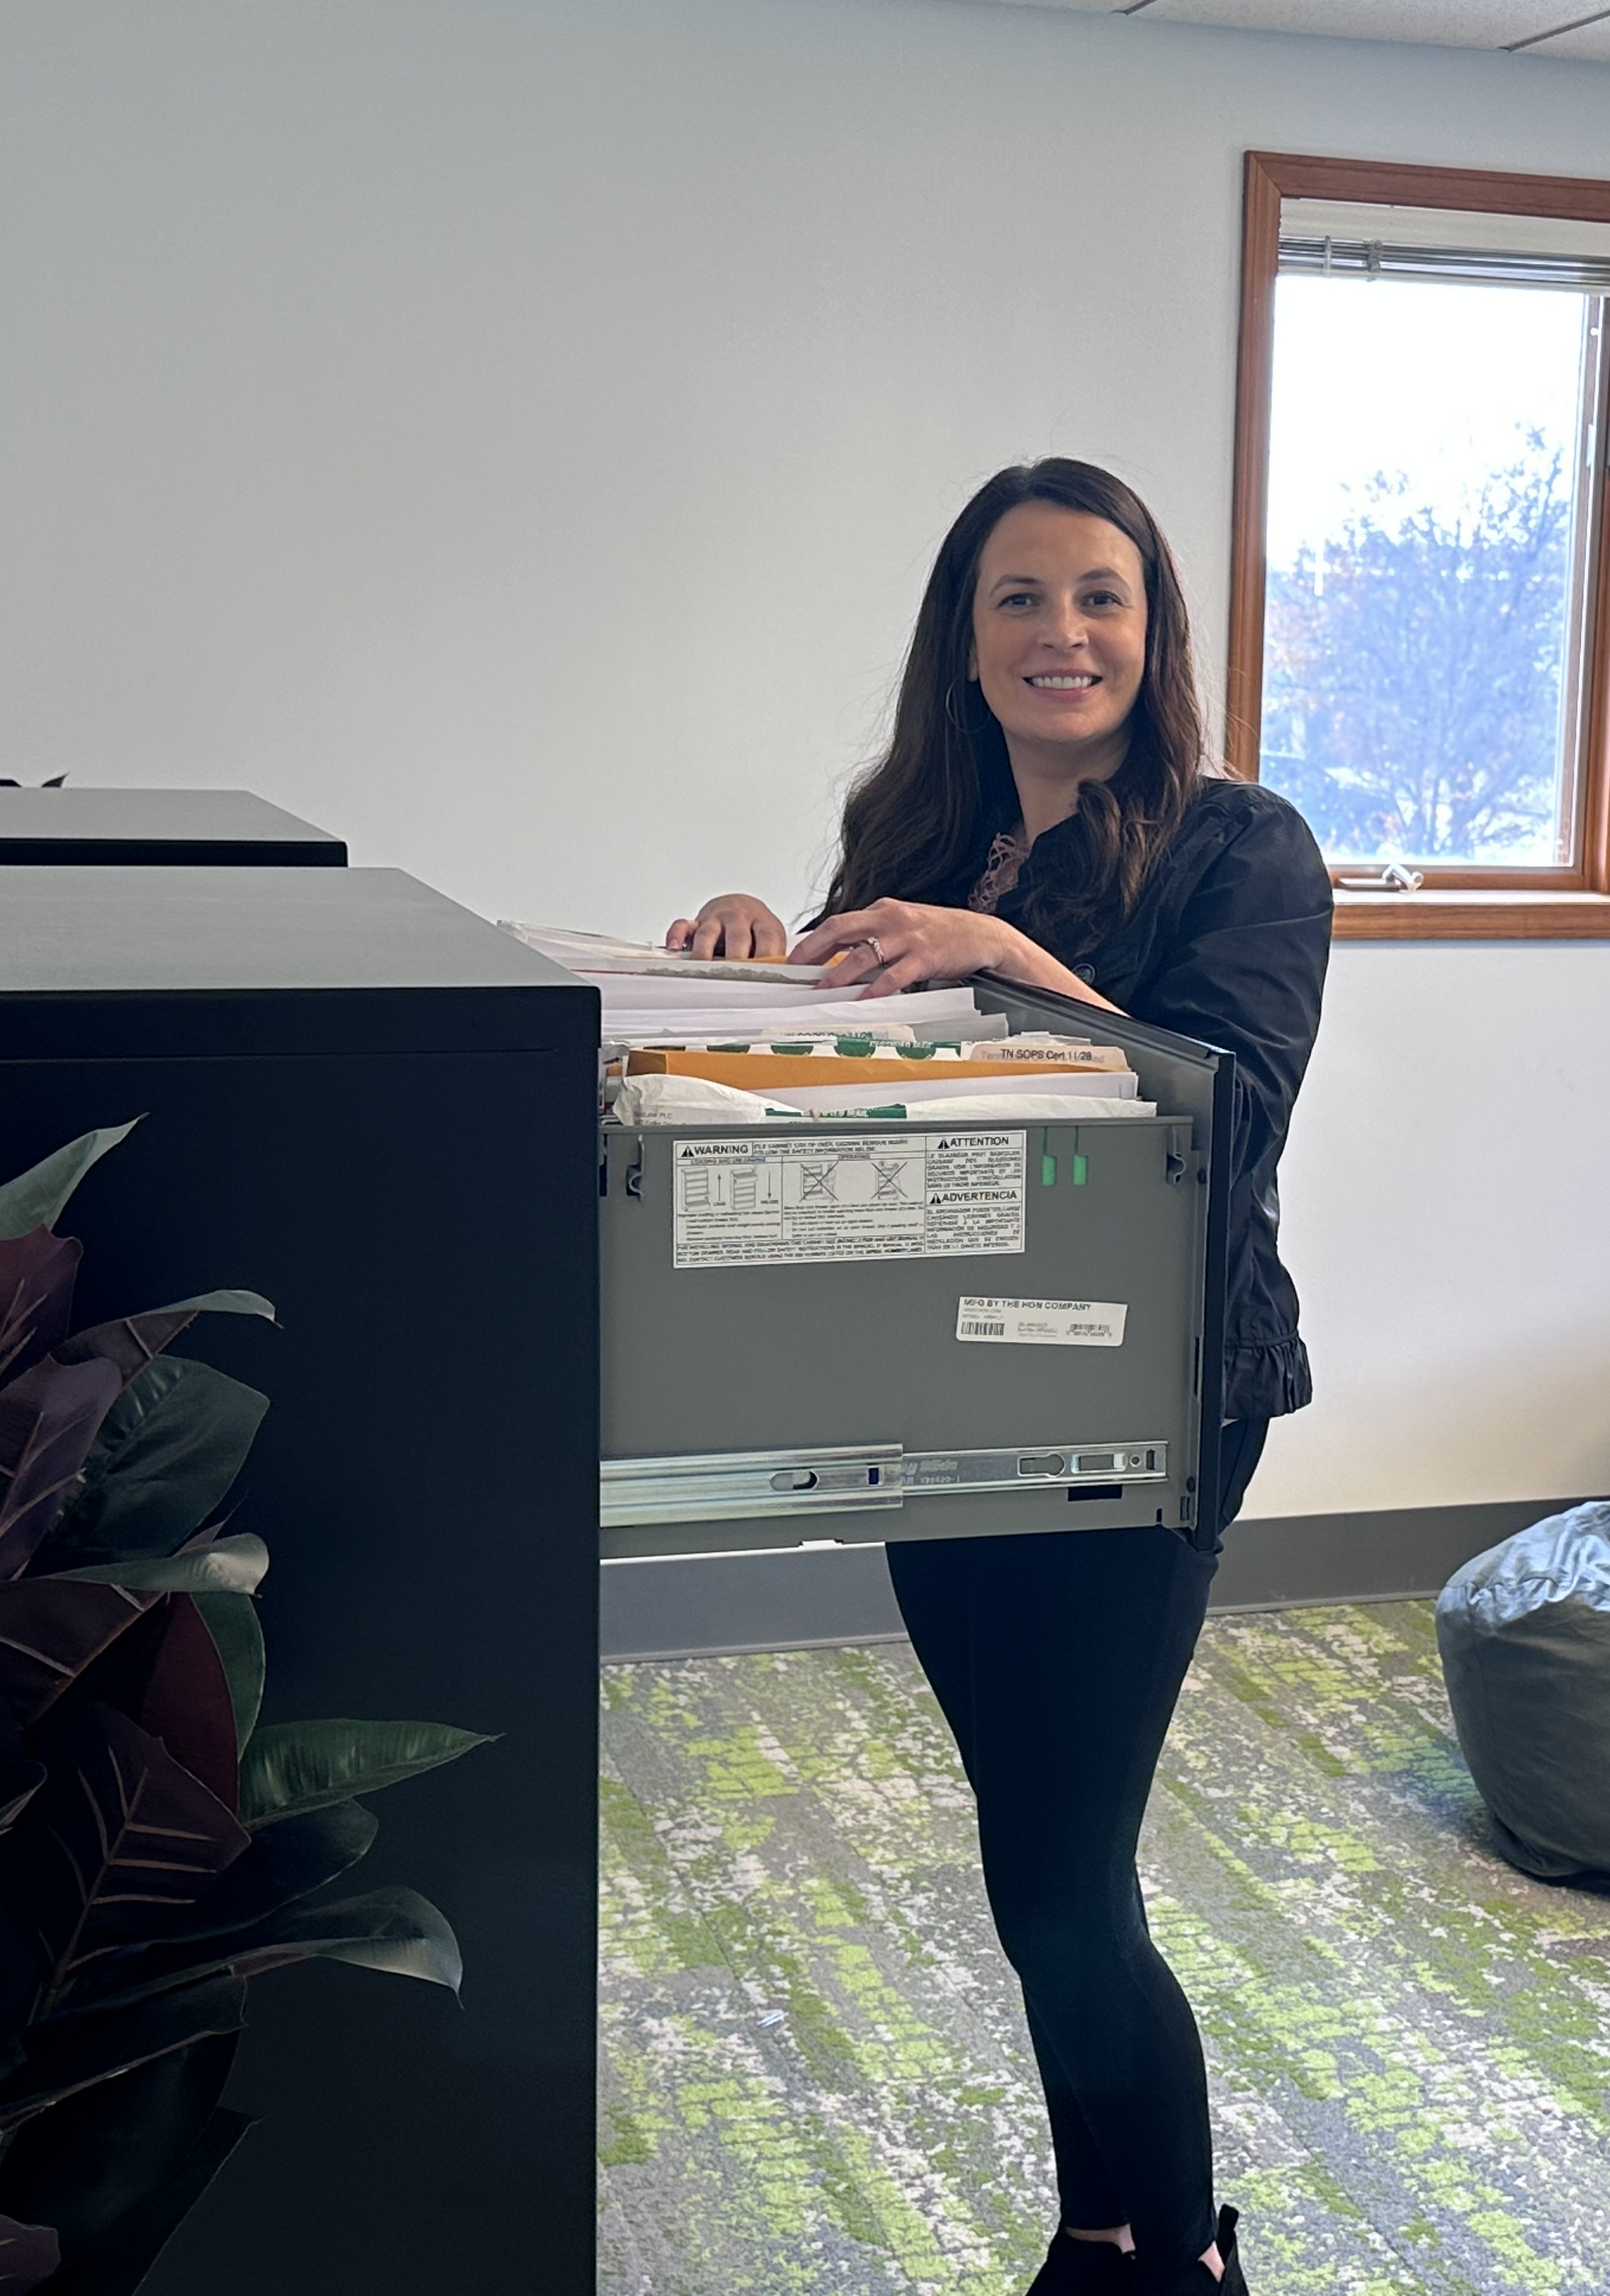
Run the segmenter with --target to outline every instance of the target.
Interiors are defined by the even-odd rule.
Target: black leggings
[[[1214,2239],[1211,2142],[1203,2052],[1189,2004],[1149,1936],[1134,1864],[1138,1837],[1156,1763],[1203,1618],[1217,1561],[1166,1527],[889,1544],[888,1561],[906,1627],[957,1741],[976,1799],[983,1874],[1000,1942],[1020,1980],[1047,2103],[1064,2224],[1089,2230],[1132,2223],[1138,2249],[1161,2271],[1196,2259]],[[1220,1526],[1234,1519],[1262,1447],[1268,1423],[1242,1420],[1224,1429]]]

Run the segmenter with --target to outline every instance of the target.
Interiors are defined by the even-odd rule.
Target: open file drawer
[[[983,1009],[1006,1014],[1011,1026],[1097,1033],[1125,1048],[1156,1118],[1024,1124],[856,1121],[727,1132],[605,1127],[601,1167],[603,1554],[614,1557],[1164,1523],[1212,1544],[1197,1496],[1217,1488],[1225,1210],[1233,1059],[1146,1025],[982,975],[973,983]],[[1047,1317],[1000,1302],[1089,1303],[1088,1313]],[[1008,1337],[1039,1323],[1078,1330],[1073,1343]],[[767,1207],[790,1203],[785,1235]]]

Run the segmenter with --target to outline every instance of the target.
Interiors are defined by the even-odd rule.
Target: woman
[[[1147,510],[1124,483],[1090,465],[1055,458],[997,474],[967,504],[942,545],[922,603],[886,756],[851,792],[824,915],[791,952],[803,964],[841,955],[834,988],[866,979],[870,996],[984,970],[1226,1046],[1236,1055],[1220,1528],[1237,1513],[1272,1417],[1306,1404],[1311,1391],[1294,1288],[1277,1255],[1276,1167],[1318,1023],[1332,910],[1327,872],[1305,824],[1277,795],[1207,768],[1185,606],[1169,548]],[[1187,2002],[1149,1938],[1133,1859],[1154,1767],[1203,1617],[1216,1559],[1162,1528],[890,1544],[889,1564],[911,1639],[957,1739],[977,1801],[984,1874],[1001,1942],[1020,1979],[1051,2121],[1063,2221],[1030,2294],[1126,2289],[1139,2296],[1244,2291],[1231,2209],[1213,2216],[1207,2098],[1200,2041]],[[782,956],[786,930],[758,899],[730,894],[672,924],[667,944],[704,955]]]

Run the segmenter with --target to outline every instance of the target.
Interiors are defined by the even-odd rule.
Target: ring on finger
[[[877,965],[881,968],[884,967],[889,961],[886,957],[879,941],[875,937],[867,936],[862,944],[871,951]]]

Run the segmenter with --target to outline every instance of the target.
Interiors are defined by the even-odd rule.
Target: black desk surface
[[[75,789],[0,788],[0,860],[29,865],[56,863],[178,862],[207,865],[345,865],[348,852],[343,840],[247,791],[226,790],[91,788]]]

